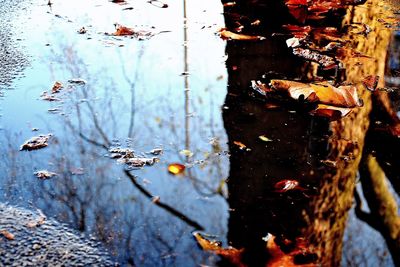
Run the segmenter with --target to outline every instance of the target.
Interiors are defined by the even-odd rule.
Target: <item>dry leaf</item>
[[[125,36],[134,35],[135,33],[135,32],[132,28],[128,28],[128,27],[115,23],[116,32],[113,33],[114,36]]]
[[[28,150],[29,151],[39,149],[48,146],[48,143],[47,143],[52,134],[48,134],[46,135],[41,135],[34,137],[33,137],[25,142],[20,148],[20,151],[24,150]]]
[[[222,39],[238,40],[245,41],[258,41],[266,39],[265,37],[261,36],[254,36],[242,34],[235,33],[225,29],[226,28],[223,28],[218,31],[218,32]]]
[[[246,145],[241,142],[237,141],[232,142],[237,146],[240,148],[238,149],[249,151],[252,150],[246,146]]]
[[[183,164],[177,163],[173,163],[168,166],[168,172],[174,175],[177,175],[183,173],[185,169],[185,166]]]
[[[63,87],[62,83],[57,81],[56,81],[51,90],[52,93],[58,93]]]
[[[335,120],[339,119],[348,115],[352,110],[351,108],[347,108],[331,106],[330,105],[318,104],[317,108],[309,113],[312,115],[319,116],[328,118],[331,120]]]
[[[183,155],[188,157],[192,157],[193,156],[193,152],[192,152],[189,150],[183,149],[185,150],[181,150],[179,153]]]
[[[34,173],[34,175],[40,179],[44,180],[59,175],[56,173],[45,170],[41,170]]]
[[[378,84],[379,80],[380,77],[378,76],[370,75],[366,77],[365,77],[362,83],[366,89],[372,92],[376,91],[377,89]]]
[[[260,135],[262,136],[259,136],[259,139],[265,142],[271,142],[274,140],[270,139],[264,135]]]
[[[271,80],[271,84],[275,89],[283,91],[287,91],[292,98],[297,100],[302,99],[306,100],[310,102],[318,102],[323,104],[349,108],[355,107],[359,107],[363,105],[361,101],[358,96],[356,87],[352,85],[335,87],[327,82],[323,82],[316,84],[310,84],[293,81],[285,80]]]
[[[298,48],[294,48],[293,50],[293,54],[295,55],[303,58],[310,61],[316,62],[321,65],[324,69],[329,69],[333,68],[337,66],[335,59],[329,56],[320,54],[319,52],[310,50],[311,49]]]
[[[5,238],[9,240],[13,240],[15,239],[15,235],[11,233],[6,230],[0,230],[0,234],[2,234]]]

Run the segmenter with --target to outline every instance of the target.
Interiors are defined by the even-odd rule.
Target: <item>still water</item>
[[[231,246],[248,249],[242,260],[252,267],[264,263],[265,237],[271,234],[289,239],[302,234],[308,238],[310,227],[314,221],[329,217],[332,224],[344,227],[342,266],[394,266],[384,236],[356,216],[354,209],[343,211],[340,197],[325,192],[333,189],[321,183],[322,179],[335,181],[335,174],[340,172],[320,163],[332,156],[332,142],[357,138],[351,134],[342,136],[332,134],[330,122],[312,117],[292,106],[269,110],[262,100],[242,95],[249,89],[250,81],[284,73],[287,78],[297,78],[305,71],[303,62],[288,53],[284,41],[277,39],[256,43],[223,41],[216,33],[229,18],[219,1],[188,1],[186,8],[182,1],[170,1],[166,9],[144,1],[131,1],[121,5],[102,0],[84,1],[56,1],[49,7],[46,0],[18,1],[11,7],[11,1],[0,1],[2,48],[11,56],[2,57],[0,137],[1,150],[0,201],[12,205],[42,210],[45,214],[89,235],[94,234],[122,266],[190,266],[226,264],[219,256],[201,249],[192,235],[193,231],[199,230],[222,242],[223,247]],[[158,158],[152,166],[130,168],[111,156],[110,148],[130,148],[140,158]],[[386,72],[391,88],[399,87],[398,36],[394,31],[390,42]],[[308,190],[287,195],[274,192],[274,184],[283,179],[296,179]],[[27,139],[41,134],[51,134],[47,148],[30,151],[18,151]],[[347,178],[362,193],[356,165],[344,163],[342,180]],[[139,37],[112,36],[116,23],[143,31]],[[314,242],[325,242],[340,247],[342,238],[322,231],[321,235],[309,237]],[[64,86],[56,96],[60,101],[45,101],[40,98],[44,91],[50,91],[57,80]],[[187,166],[183,174],[171,175],[167,167],[175,162]],[[58,174],[47,180],[40,180],[33,175],[40,170],[47,170]],[[335,216],[320,213],[327,201],[340,208],[326,209]],[[395,152],[385,160],[390,164],[395,164]],[[349,185],[337,182],[336,186],[345,192]],[[163,150],[158,156],[149,153],[155,149]],[[373,145],[381,137],[370,135]],[[390,190],[399,204],[395,188]],[[268,142],[261,141],[259,136],[268,136]],[[83,27],[87,31],[83,34],[77,33]],[[238,142],[245,144],[248,149],[238,146]],[[329,194],[325,201],[317,198]],[[385,152],[385,148],[369,148]],[[319,214],[304,216],[305,212]],[[364,194],[359,197],[365,202]]]

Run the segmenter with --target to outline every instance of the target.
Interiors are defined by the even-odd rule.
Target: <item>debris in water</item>
[[[152,150],[147,153],[154,155],[159,155],[163,153],[163,149],[161,148],[156,148]]]
[[[83,85],[87,83],[87,81],[83,79],[79,78],[73,78],[67,81],[70,83]]]
[[[168,172],[174,175],[177,175],[183,173],[185,169],[185,166],[182,164],[178,163],[175,163],[168,165]]]
[[[85,27],[81,27],[77,32],[80,34],[86,34],[87,32],[86,28]]]
[[[34,137],[33,137],[25,142],[20,148],[20,151],[24,150],[28,150],[29,151],[43,148],[48,146],[48,141],[52,134],[49,134],[45,135],[41,135]]]
[[[305,189],[300,186],[298,181],[294,180],[287,179],[277,182],[274,186],[274,192],[279,193],[284,193],[288,191],[298,190],[300,191],[304,191]]]
[[[299,47],[293,49],[293,54],[297,56],[301,57],[307,60],[316,62],[321,65],[324,69],[331,69],[336,67],[337,65],[335,59],[329,56],[325,55],[323,55],[315,51],[313,51],[309,49],[299,48]]]
[[[262,141],[267,142],[271,142],[274,140],[270,139],[264,135],[260,135],[262,136],[259,136],[259,139]]]
[[[15,238],[14,234],[13,234],[6,230],[0,230],[0,234],[4,236],[6,239],[10,240],[14,240]]]
[[[70,169],[70,173],[73,175],[82,175],[86,172],[84,172],[84,168],[80,167],[79,168],[73,167],[71,168]]]
[[[53,177],[59,175],[56,173],[45,170],[41,170],[34,173],[34,175],[38,178],[43,180],[52,178]]]
[[[42,96],[40,96],[42,100],[54,102],[52,101],[60,101],[61,99],[51,94],[47,94],[49,93],[46,91],[45,91],[40,95]]]
[[[58,81],[56,81],[53,86],[51,90],[51,93],[58,93],[63,87],[62,83]]]
[[[373,75],[368,75],[370,76],[365,77],[362,83],[366,89],[372,92],[376,91],[378,86],[379,78],[381,77]]]
[[[46,222],[47,217],[39,210],[38,209],[39,213],[39,218],[36,220],[32,220],[30,221],[25,225],[29,228],[33,228],[38,227],[42,225]]]
[[[237,141],[232,142],[237,146],[238,146],[240,150],[251,151],[251,149],[246,146],[246,145],[241,142]]]
[[[180,154],[185,156],[188,157],[192,157],[193,156],[193,152],[189,151],[191,150],[183,149],[185,150],[182,150],[179,152]]]
[[[219,30],[218,33],[222,39],[236,40],[247,41],[258,41],[265,40],[266,38],[262,36],[254,36],[242,34],[235,33],[230,31],[225,28],[223,28]]]
[[[168,8],[168,4],[162,2],[158,0],[150,0],[147,2],[157,7],[162,8]]]

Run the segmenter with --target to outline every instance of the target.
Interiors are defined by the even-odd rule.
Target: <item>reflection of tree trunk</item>
[[[311,119],[304,114],[291,114],[284,110],[274,111],[266,111],[264,106],[253,101],[243,100],[236,96],[248,88],[251,80],[260,78],[261,74],[270,71],[280,72],[290,76],[300,75],[301,64],[289,54],[287,50],[280,48],[284,44],[269,39],[267,43],[241,44],[228,41],[227,50],[228,55],[229,91],[225,103],[228,109],[224,111],[224,120],[229,140],[231,170],[228,184],[229,192],[229,203],[232,210],[229,223],[229,233],[228,238],[232,245],[245,248],[244,261],[253,266],[263,266],[268,259],[261,238],[269,232],[281,239],[283,244],[288,240],[294,241],[298,237],[306,237],[310,243],[310,251],[318,255],[318,262],[324,266],[340,266],[341,260],[343,235],[347,221],[348,212],[352,205],[356,176],[363,151],[365,135],[369,126],[369,115],[372,107],[371,93],[358,85],[358,93],[364,101],[364,107],[355,110],[346,118],[329,124],[320,119]],[[365,60],[352,56],[344,59],[346,82],[359,83],[362,78],[371,74],[383,77],[387,47],[390,39],[390,31],[382,28],[377,20],[380,10],[376,0],[371,0],[372,8],[359,7],[351,8],[342,23],[368,25],[374,30],[366,37],[349,35],[345,36],[358,52],[374,58]],[[276,182],[283,179],[297,179],[301,184],[317,187],[318,195],[297,192],[288,194],[276,194],[273,187]],[[239,150],[233,141],[241,141],[252,151]],[[272,139],[271,143],[261,143],[257,137],[264,134]],[[322,166],[319,160],[325,160],[336,163],[335,167]],[[324,153],[323,148],[329,143],[329,153]],[[291,248],[281,246],[283,250]]]
[[[400,218],[398,215],[398,208],[396,200],[388,189],[385,174],[374,157],[367,155],[366,156],[362,163],[360,170],[364,195],[367,200],[370,213],[365,215],[369,224],[374,227],[380,232],[381,232],[387,243],[388,247],[391,252],[394,261],[396,265],[400,265],[400,256],[398,252],[400,251]]]

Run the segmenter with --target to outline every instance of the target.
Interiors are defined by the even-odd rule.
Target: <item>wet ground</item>
[[[377,156],[385,172],[395,180],[400,177],[396,165],[398,140],[381,129],[360,134],[346,130],[366,127],[358,116],[368,119],[373,100],[351,113],[360,115],[332,121],[310,115],[300,103],[272,101],[275,106],[251,90],[252,80],[289,79],[304,80],[313,69],[288,51],[284,36],[257,42],[225,41],[215,33],[232,19],[227,6],[215,1],[164,2],[169,6],[162,9],[162,2],[132,1],[122,5],[102,0],[90,1],[56,1],[50,6],[43,0],[19,1],[0,0],[1,67],[0,92],[0,138],[1,150],[0,201],[9,205],[42,210],[44,214],[88,235],[94,235],[122,266],[209,266],[239,264],[216,249],[205,249],[192,233],[199,230],[208,240],[220,240],[224,248],[244,249],[240,262],[249,266],[262,266],[270,258],[279,257],[272,252],[270,236],[274,236],[282,251],[300,237],[310,242],[296,259],[297,263],[316,262],[323,252],[333,257],[325,262],[341,262],[343,266],[394,266],[392,256],[400,235],[394,236],[360,218],[359,202],[368,203],[368,190],[360,181],[360,174],[368,173],[368,155]],[[400,70],[399,36],[395,26],[387,27],[382,19],[388,19],[384,12],[372,19],[376,26],[371,40],[378,40],[376,46],[366,49],[368,54],[385,55],[370,63],[370,73],[348,72],[341,82],[355,82],[356,75],[381,74],[380,88],[391,96],[392,104],[397,108]],[[26,140],[39,135],[49,137],[46,147],[19,151]],[[142,31],[134,36],[113,36],[116,23]],[[397,213],[399,187],[391,180],[393,186],[388,186]],[[301,184],[288,192],[279,186],[281,181]],[[371,125],[386,123],[380,114],[371,113]],[[316,75],[339,79],[337,73],[331,70]],[[48,179],[39,179],[36,174],[43,170],[53,173]],[[185,170],[177,175],[172,167],[185,166]],[[62,85],[57,93],[52,92],[57,81]],[[360,40],[358,50],[368,46]],[[374,214],[376,222],[385,215]],[[49,95],[54,101],[42,100]],[[358,192],[353,201],[354,186]],[[310,225],[323,225],[315,230]],[[357,144],[347,149],[347,143]],[[322,223],[326,218],[329,228]],[[260,32],[268,36],[273,32]],[[366,6],[374,8],[375,2]]]

